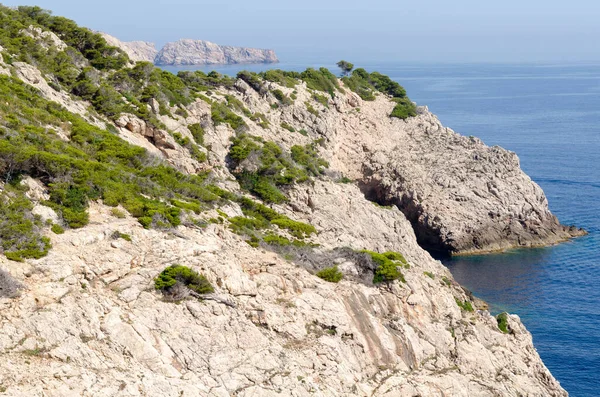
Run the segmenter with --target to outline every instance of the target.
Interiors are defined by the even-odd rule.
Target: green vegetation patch
[[[163,270],[154,280],[155,288],[167,296],[171,296],[180,292],[176,288],[184,287],[198,294],[208,294],[214,292],[214,289],[208,280],[204,276],[185,266],[174,264]]]
[[[282,92],[280,89],[276,89],[272,91],[272,93],[282,106],[288,106],[292,104],[293,104],[293,100]]]
[[[142,148],[128,144],[112,133],[91,125],[54,103],[41,98],[36,90],[10,77],[0,75],[0,177],[6,181],[17,180],[19,175],[29,175],[40,178],[49,190],[50,198],[47,204],[62,216],[65,225],[74,228],[85,226],[88,221],[87,208],[89,200],[102,199],[106,205],[115,206],[121,205],[145,227],[170,227],[179,225],[180,209],[169,204],[165,199],[180,198],[190,202],[197,201],[209,203],[220,199],[205,187],[205,175],[185,175],[166,165],[156,165],[157,161]],[[64,142],[48,126],[69,129],[70,141]]]
[[[333,266],[333,267],[326,268],[316,273],[317,277],[318,277],[326,281],[334,283],[337,283],[342,280],[343,276],[343,273],[339,270],[337,266]]]
[[[247,125],[241,117],[235,113],[225,104],[214,101],[211,106],[211,117],[215,126],[224,123],[229,124],[232,129],[236,131],[241,131],[247,129]]]
[[[402,254],[395,252],[389,251],[382,254],[376,252],[365,250],[359,251],[369,255],[378,266],[373,279],[373,283],[377,283],[390,282],[395,280],[399,280],[403,282],[407,282],[399,268],[408,265]]]
[[[504,312],[496,316],[496,318],[500,331],[506,334],[510,333],[510,328],[508,324],[508,313]]]
[[[300,146],[293,146],[290,153],[286,153],[275,143],[245,134],[233,138],[229,154],[232,170],[242,187],[256,195],[266,202],[275,203],[281,203],[287,201],[287,197],[281,192],[280,188],[297,183],[301,183],[309,180],[311,176],[319,176],[328,165],[324,160],[320,159],[314,145]],[[252,164],[245,164],[244,169],[238,169],[241,163],[246,160]]]
[[[309,68],[300,74],[300,78],[306,83],[309,89],[326,92],[333,98],[336,91],[341,91],[337,77],[326,68],[323,67],[318,70],[311,68]]]
[[[267,81],[274,82],[288,88],[294,88],[299,82],[300,77],[300,73],[296,72],[290,72],[277,69],[273,69],[259,74],[263,79]]]
[[[466,300],[465,301],[461,301],[457,298],[455,298],[455,300],[458,306],[462,309],[468,312],[474,312],[474,309],[470,301]]]
[[[402,86],[385,75],[375,72],[369,74],[365,69],[360,68],[353,71],[351,75],[341,79],[348,88],[359,95],[363,100],[370,101],[375,100],[375,92],[380,92],[388,95],[392,97],[396,104],[390,116],[402,119],[410,117],[416,116],[416,107],[412,101],[406,96],[406,91]]]
[[[8,259],[15,261],[22,261],[26,258],[40,258],[46,255],[51,247],[50,240],[41,234],[43,226],[40,218],[32,214],[33,205],[19,188],[5,185],[4,190],[0,195],[0,252],[4,254]]]

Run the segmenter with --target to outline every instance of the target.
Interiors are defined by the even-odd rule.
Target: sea
[[[379,62],[361,64],[365,69],[386,74],[404,86],[410,98],[419,105],[425,105],[447,126],[461,134],[478,136],[488,145],[499,145],[518,154],[522,168],[546,193],[550,208],[563,224],[579,226],[587,230],[589,235],[555,246],[536,249],[521,249],[499,254],[459,257],[443,261],[458,282],[489,303],[493,315],[505,311],[518,315],[532,334],[535,345],[543,361],[564,388],[574,397],[600,396],[600,63],[471,64]],[[262,71],[271,68],[302,71],[307,67],[324,66],[335,72],[335,65],[296,62],[273,65],[240,65],[200,68],[205,71],[215,69],[221,73],[234,75],[240,70]],[[166,68],[175,72],[182,68]]]

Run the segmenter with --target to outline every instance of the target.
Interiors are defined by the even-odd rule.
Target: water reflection
[[[545,276],[545,265],[548,261],[551,249],[529,249],[515,250],[495,255],[481,255],[458,257],[442,260],[452,273],[455,279],[461,284],[489,303],[491,311],[495,313],[503,311],[522,313],[532,306],[532,301],[539,292],[539,286]]]

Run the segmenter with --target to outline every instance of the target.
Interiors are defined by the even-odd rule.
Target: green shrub
[[[508,313],[504,312],[496,316],[496,318],[500,331],[506,334],[510,333],[510,329],[508,323]]]
[[[387,252],[382,254],[372,251],[364,250],[359,252],[369,255],[378,266],[375,271],[373,282],[374,283],[390,282],[395,280],[399,280],[403,282],[406,282],[402,273],[398,268],[403,266],[406,262],[401,254],[394,252]]]
[[[231,95],[225,95],[225,98],[229,107],[243,113],[246,117],[252,117],[252,113],[248,110],[242,102],[233,96]]]
[[[15,261],[22,261],[26,258],[38,259],[46,255],[51,247],[49,239],[41,235],[43,226],[41,220],[32,214],[33,205],[20,190],[7,184],[4,187],[4,192],[0,194],[0,251],[9,259]]]
[[[51,231],[56,234],[58,235],[63,234],[65,233],[65,229],[61,226],[57,224],[53,224],[51,228]]]
[[[467,300],[463,302],[464,301],[461,301],[457,298],[455,298],[455,300],[458,306],[462,309],[468,312],[474,312],[474,309],[470,301]]]
[[[242,80],[244,81],[257,92],[261,92],[263,89],[263,82],[261,78],[257,73],[246,71],[241,71],[237,74],[237,78]]]
[[[265,72],[261,72],[259,75],[265,80],[277,83],[283,86],[290,88],[294,88],[298,84],[298,80],[300,77],[300,73],[296,72],[291,72],[279,70],[275,69],[276,70],[269,70]]]
[[[214,290],[210,283],[204,276],[185,266],[175,264],[168,267],[161,272],[154,280],[155,288],[167,295],[172,294],[176,286],[180,285],[198,294],[206,294],[214,292]]]
[[[114,239],[121,239],[131,242],[132,240],[131,236],[129,234],[123,233],[119,231],[116,231],[112,233],[111,237]]]
[[[285,122],[282,122],[281,125],[282,128],[287,130],[291,132],[295,132],[295,129],[290,125]]]
[[[304,167],[306,171],[307,171],[314,176],[318,176],[324,173],[324,168],[330,167],[326,161],[319,157],[314,144],[303,146],[297,145],[291,146],[291,156],[294,161],[298,164]]]
[[[405,89],[399,84],[388,77],[377,72],[369,73],[365,70],[360,68],[353,71],[351,76],[342,78],[342,80],[347,87],[358,94],[364,100],[371,101],[375,99],[374,91],[377,91],[391,96],[396,104],[389,117],[394,117],[404,119],[411,117],[416,116],[416,107],[412,101],[407,97]]]
[[[316,101],[322,105],[327,108],[329,107],[329,101],[327,97],[323,95],[321,95],[317,93],[313,93],[312,98]]]
[[[188,126],[188,128],[194,140],[198,145],[203,146],[204,146],[204,136],[205,132],[203,128],[202,128],[200,124],[196,123],[197,124],[192,124]]]
[[[435,279],[435,275],[431,272],[425,271],[424,274],[425,275],[430,278],[433,279]]]
[[[246,129],[247,127],[246,123],[244,122],[242,118],[230,110],[225,104],[218,102],[213,102],[211,106],[211,117],[215,125],[218,125],[224,123],[229,124],[234,131],[240,131]]]
[[[319,175],[323,172],[322,167],[328,166],[326,162],[319,158],[314,146],[294,146],[289,154],[284,152],[275,142],[266,142],[260,138],[243,134],[233,138],[229,154],[231,160],[230,168],[243,188],[257,195],[267,202],[280,203],[287,201],[287,197],[281,192],[280,187],[309,180],[310,175]],[[251,153],[255,153],[251,160],[257,164],[252,164],[253,171],[239,170],[238,166],[249,157]]]
[[[343,273],[339,270],[337,266],[333,266],[333,267],[326,268],[322,270],[315,274],[318,276],[318,277],[326,281],[334,283],[337,283],[342,280],[343,276]]]
[[[293,236],[297,238],[304,238],[316,233],[316,229],[312,225],[308,224],[302,222],[294,221],[288,218],[278,218],[271,221],[271,223],[278,226],[283,229],[285,229]]]
[[[259,125],[264,129],[268,128],[270,124],[268,120],[264,114],[258,112],[253,114],[250,118],[251,120],[255,122]]]
[[[307,101],[306,100],[305,105],[306,107],[308,112],[318,117],[319,117],[319,112]]]
[[[293,102],[290,98],[285,95],[280,89],[276,89],[272,91],[272,92],[275,97],[279,102],[281,105],[286,106],[291,105]]]
[[[389,117],[393,117],[402,119],[406,119],[410,117],[413,117],[417,115],[416,111],[416,107],[414,103],[407,98],[401,98],[399,99],[395,99],[396,104]]]
[[[310,67],[299,75],[301,79],[306,82],[308,88],[319,91],[328,92],[332,98],[335,96],[335,91],[339,91],[340,89],[339,83],[336,76],[332,74],[329,70],[325,68],[321,68],[318,70],[311,68]]]

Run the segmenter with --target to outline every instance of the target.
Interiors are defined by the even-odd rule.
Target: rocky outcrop
[[[142,41],[134,41],[124,42],[108,34],[101,32],[98,33],[102,35],[109,45],[121,48],[129,57],[134,62],[140,61],[153,62],[158,52],[154,43]]]
[[[417,245],[411,226],[399,210],[381,208],[367,201],[357,187],[324,180],[290,195],[298,216],[311,218],[321,234],[314,240],[327,249],[343,243],[358,247],[402,250],[412,267],[403,270],[407,282],[380,288],[348,280],[333,285],[271,252],[251,247],[221,224],[201,229],[181,226],[169,233],[143,229],[133,218],[119,219],[111,217],[109,208],[96,204],[90,208],[91,222],[86,228],[51,236],[54,249],[47,258],[15,264],[0,257],[0,266],[10,272],[24,287],[16,300],[0,299],[0,348],[3,358],[0,375],[4,391],[12,396],[52,396],[75,395],[114,396],[273,396],[277,395],[318,396],[511,396],[524,395],[567,396],[539,359],[529,335],[516,315],[508,318],[510,334],[499,331],[496,320],[486,310],[467,312],[458,307],[455,301],[471,299],[453,280],[449,272]],[[153,277],[173,262],[189,266],[205,274],[215,287],[217,300],[188,300],[177,304],[164,301],[152,288]],[[358,265],[342,255],[332,260],[349,273]],[[131,242],[113,238],[115,229],[131,236]],[[310,195],[314,211],[304,201]],[[240,209],[223,209],[235,215]]]
[[[272,124],[279,125],[282,121],[299,130],[307,130],[313,140],[322,138],[322,153],[335,170],[356,181],[368,198],[382,205],[397,205],[412,223],[419,243],[428,250],[446,254],[462,254],[488,252],[516,247],[528,247],[554,244],[585,233],[583,230],[561,225],[549,209],[547,200],[541,188],[522,171],[516,154],[499,147],[488,147],[478,138],[461,136],[445,126],[425,107],[420,107],[418,116],[403,120],[388,117],[394,104],[381,95],[373,102],[363,101],[351,91],[339,95],[326,106],[316,104],[309,94],[297,89],[295,104],[282,109]],[[269,112],[260,96],[249,87],[238,88],[253,111]],[[289,147],[291,141],[300,139],[278,130],[274,133],[257,128],[251,132]],[[307,112],[305,101],[310,101],[319,111],[317,115]],[[280,87],[289,94],[293,90]]]
[[[248,111],[237,111],[247,124],[246,133],[276,142],[284,148],[312,144],[331,165],[325,176],[286,189],[289,202],[272,208],[295,220],[311,223],[319,233],[310,240],[313,245],[296,256],[276,253],[266,246],[254,248],[227,227],[227,217],[242,216],[241,208],[233,202],[221,203],[220,211],[207,210],[168,230],[146,230],[122,208],[117,212],[99,202],[90,203],[88,226],[60,234],[48,233],[53,248],[47,257],[22,263],[0,258],[0,382],[3,392],[12,396],[387,396],[567,396],[542,362],[518,316],[508,315],[505,333],[484,304],[455,282],[448,270],[425,250],[427,236],[450,252],[552,242],[572,234],[555,220],[539,187],[520,170],[517,156],[500,148],[489,148],[476,138],[464,138],[446,128],[425,108],[407,121],[388,118],[394,104],[382,95],[367,103],[348,90],[327,101],[316,101],[303,82],[293,89],[266,82],[260,93],[239,80],[232,89],[215,88],[205,94],[213,101],[239,100]],[[161,112],[154,100],[147,107],[161,123],[150,124],[131,114],[123,114],[114,122],[115,133],[188,173],[211,170],[212,182],[243,195],[228,167],[227,156],[234,132],[226,123],[213,124],[210,104],[200,99],[183,109]],[[167,302],[153,287],[153,280],[167,265],[186,265],[204,274],[216,290],[208,299]],[[372,283],[373,268],[366,268],[355,250],[400,251],[409,263],[402,268],[405,280],[376,285]],[[88,117],[98,117],[86,103],[55,92],[33,66],[16,62],[9,68],[23,81],[38,88],[44,96]],[[40,219],[58,222],[57,213],[44,205],[49,196],[41,182],[26,177],[21,182]],[[201,166],[173,137],[193,139],[187,126],[201,124],[208,162]],[[314,272],[337,263],[346,276],[339,284],[324,282]],[[294,101],[288,105],[280,104],[271,91],[277,88]],[[262,126],[247,116],[262,113]],[[506,228],[508,218],[522,226]],[[340,183],[343,175],[355,183]]]
[[[134,62],[141,61],[151,62],[163,66],[200,65],[234,64],[255,63],[279,63],[277,56],[273,50],[241,47],[224,46],[201,40],[184,39],[174,42],[167,43],[161,50],[157,50],[154,43],[140,41],[124,42],[103,32],[99,32],[106,40],[108,44],[122,49]]]
[[[199,65],[222,64],[259,63],[275,63],[279,61],[273,50],[226,46],[222,46],[208,41],[198,40],[183,39],[178,41],[166,44],[158,53],[155,59],[155,64],[160,65]]]

